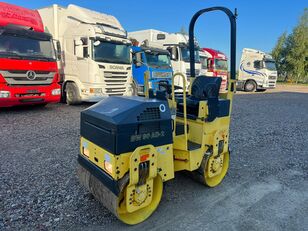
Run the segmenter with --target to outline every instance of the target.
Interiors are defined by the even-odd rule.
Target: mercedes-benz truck
[[[0,5],[0,107],[8,107],[20,105],[45,105],[48,103],[55,103],[60,101],[60,97],[61,91],[58,83],[59,79],[56,57],[56,53],[51,34],[45,33],[41,18],[37,11],[28,9],[7,3],[1,2]]]

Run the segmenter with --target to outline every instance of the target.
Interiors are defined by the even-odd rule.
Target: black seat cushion
[[[209,112],[208,121],[213,121],[217,117],[219,108],[218,109],[219,104],[218,99],[219,95],[219,91],[221,83],[221,77],[216,77],[198,76],[194,81],[192,86],[191,95],[187,98],[186,102],[187,108],[187,116],[193,118],[197,118],[199,109],[199,102],[206,100],[208,101]],[[178,104],[178,110],[182,116],[183,113],[183,100],[177,100]]]
[[[206,100],[210,98],[218,98],[219,94],[219,91],[222,79],[219,77],[212,77],[202,76],[198,76],[193,82],[191,92],[191,96],[195,98],[197,100]]]

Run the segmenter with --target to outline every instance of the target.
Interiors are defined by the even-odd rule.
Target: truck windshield
[[[170,56],[166,54],[153,53],[145,52],[146,60],[147,60],[147,64],[152,67],[170,67],[171,63],[170,60]]]
[[[217,59],[215,59],[215,69],[218,70],[228,70],[228,65],[227,60]]]
[[[189,48],[187,47],[181,47],[182,60],[185,62],[190,62],[190,55]],[[200,50],[196,48],[195,51],[195,63],[200,63],[199,51]]]
[[[94,53],[93,59],[98,62],[116,63],[119,64],[129,64],[131,63],[130,56],[130,46],[126,44],[116,43],[104,41],[97,41],[92,44],[97,43],[98,43],[98,45],[94,45],[94,50],[93,55]]]
[[[55,61],[56,59],[55,52],[53,44],[51,40],[40,40],[26,37],[22,37],[9,35],[0,35],[0,57],[3,57],[15,59],[28,59],[48,61]]]
[[[270,60],[266,60],[265,63],[266,70],[267,69],[272,71],[276,71],[276,67],[275,62]]]

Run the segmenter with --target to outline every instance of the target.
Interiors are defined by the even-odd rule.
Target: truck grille
[[[199,69],[195,69],[195,73],[196,77],[200,75],[200,70]],[[190,73],[190,69],[186,69],[186,75],[189,79],[190,75],[191,77]]]
[[[269,80],[276,80],[276,76],[269,76]]]
[[[32,79],[28,77],[28,70],[7,70],[5,71],[1,70],[0,73],[4,78],[9,85],[48,85],[52,83],[55,73],[56,72],[42,71],[34,71],[35,75],[36,76]]]
[[[124,95],[124,94],[126,90],[126,85],[128,78],[128,72],[116,72],[104,71],[104,79],[106,86],[106,94],[108,94],[110,96],[120,95]]]

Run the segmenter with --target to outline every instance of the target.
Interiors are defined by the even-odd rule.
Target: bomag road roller
[[[121,221],[128,224],[137,224],[147,219],[157,208],[161,199],[163,191],[163,182],[173,179],[176,171],[186,171],[193,175],[193,178],[210,187],[215,187],[222,181],[228,171],[230,155],[229,146],[229,128],[233,94],[235,90],[236,75],[235,71],[236,29],[236,14],[223,7],[213,7],[201,10],[194,15],[190,23],[189,28],[190,68],[191,75],[189,91],[175,95],[174,80],[171,86],[165,87],[153,93],[151,89],[145,97],[132,96],[128,97],[115,96],[107,98],[81,112],[81,130],[80,153],[78,157],[78,168],[77,173],[81,183],[107,208]],[[194,28],[196,20],[204,13],[217,10],[222,11],[228,16],[231,26],[231,64],[230,77],[228,81],[228,91],[224,93],[219,93],[221,77],[195,76],[195,59]],[[176,72],[173,77],[180,75],[183,79],[183,89],[187,89],[184,76]]]

